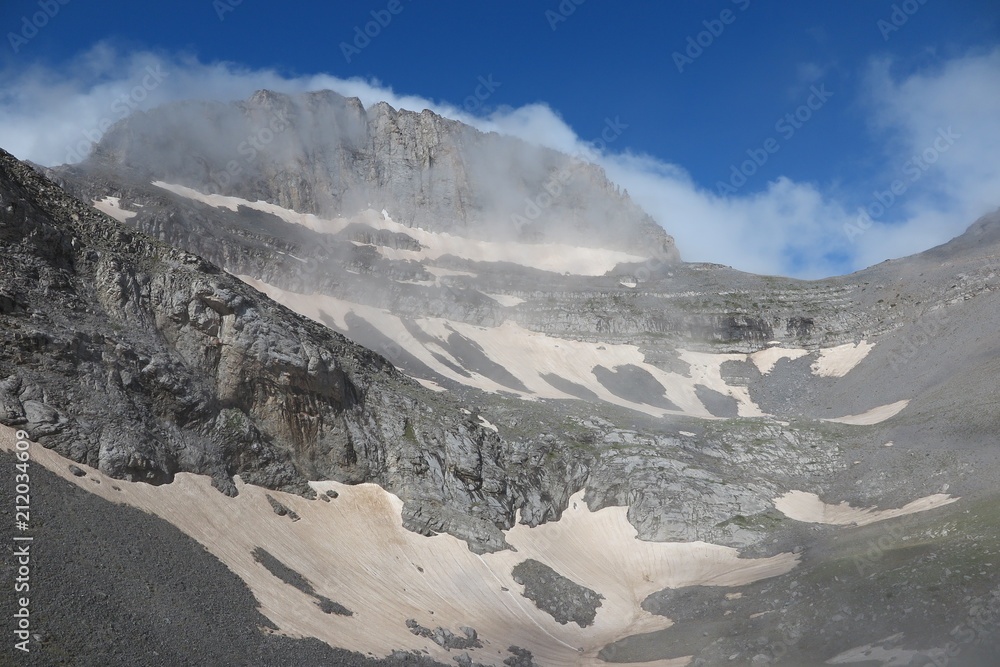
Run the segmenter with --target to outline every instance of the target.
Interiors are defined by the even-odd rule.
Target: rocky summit
[[[683,262],[668,233],[672,220],[654,221],[592,163],[434,115],[372,105],[328,91],[291,96],[261,90],[243,103],[179,102],[130,116],[111,128],[83,163],[42,168],[0,153],[0,447],[6,469],[30,476],[34,569],[24,664],[53,665],[824,665],[1000,665],[1000,387],[996,330],[1000,325],[1000,214],[985,217],[946,245],[845,276],[813,281],[746,274],[721,265]],[[5,532],[20,521],[6,504]]]

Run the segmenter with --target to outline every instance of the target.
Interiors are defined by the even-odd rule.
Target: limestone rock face
[[[650,247],[675,260],[679,258],[671,236],[611,183],[599,167],[560,153],[492,133],[487,134],[429,111],[396,110],[383,101],[365,110],[359,100],[324,91],[293,96],[260,90],[246,101],[229,104],[210,102],[173,103],[124,119],[106,132],[88,162],[126,169],[146,179],[180,183],[203,191],[268,201],[293,210],[329,216],[350,215],[366,208],[387,209],[398,223],[471,237],[549,241],[569,238],[590,246],[649,251]]]
[[[282,307],[200,258],[148,238],[92,210],[5,153],[0,156],[0,238],[5,254],[0,283],[11,305],[0,327],[0,423],[26,429],[34,439],[74,460],[87,463],[114,477],[155,483],[168,483],[178,471],[207,474],[223,492],[234,493],[233,475],[266,487],[310,494],[306,480],[373,481],[395,489],[410,507],[447,506],[477,530],[439,525],[495,549],[505,546],[498,528],[512,525],[515,505],[500,439],[442,398],[399,373],[385,359]]]
[[[372,482],[400,497],[402,526],[423,536],[448,532],[478,554],[509,548],[504,531],[518,521],[528,527],[574,518],[581,496],[590,513],[626,514],[638,540],[711,543],[739,548],[741,559],[793,551],[801,560],[793,572],[745,587],[718,581],[654,593],[641,606],[674,622],[664,633],[645,631],[604,647],[601,659],[631,663],[696,655],[693,664],[819,664],[893,641],[905,653],[949,645],[951,629],[996,599],[997,433],[1000,213],[985,217],[949,244],[847,276],[811,281],[745,274],[720,265],[679,262],[669,238],[611,186],[597,167],[440,118],[320,93],[291,97],[262,92],[239,104],[183,103],[136,115],[116,126],[85,164],[37,170],[0,151],[0,420],[81,465],[59,464],[86,487],[97,481],[83,462],[115,478],[169,485],[181,471],[209,476],[220,493],[253,498],[234,478],[271,489],[265,517],[295,530],[309,524],[308,503],[276,491],[314,495],[307,481]],[[615,598],[568,566],[555,567],[538,554],[515,574],[528,599],[571,630],[600,627]],[[897,524],[826,525],[783,510],[804,492],[839,510],[891,512],[938,493],[956,500]],[[502,650],[487,624],[407,614],[407,637],[457,651]],[[113,571],[171,576],[178,568],[137,565],[130,537],[94,545],[123,511],[93,510],[102,531],[81,530],[82,549],[97,562],[130,563]],[[362,610],[339,606],[266,550],[248,556],[332,617]],[[514,644],[503,664],[534,664],[532,654]],[[999,664],[984,640],[981,662],[962,654],[962,664]],[[76,499],[72,510],[41,512],[56,524],[84,505]],[[313,506],[335,510],[337,492],[328,490]],[[87,637],[135,636],[116,631],[87,627]],[[62,580],[79,582],[70,557]],[[241,197],[220,203],[206,191]],[[167,617],[154,607],[150,628]]]
[[[377,483],[403,498],[403,525],[421,534],[451,533],[479,552],[506,548],[503,532],[519,517],[530,526],[558,519],[572,495],[586,486],[593,507],[631,504],[630,518],[643,538],[750,544],[762,533],[732,518],[759,516],[783,485],[753,481],[756,469],[780,460],[790,480],[813,464],[828,472],[838,466],[835,448],[806,460],[793,454],[784,439],[752,425],[731,429],[730,457],[671,438],[584,420],[545,411],[526,421],[518,404],[505,418],[506,437],[453,396],[426,390],[377,354],[276,303],[204,259],[148,237],[73,198],[27,166],[4,154],[0,169],[0,232],[7,259],[2,268],[4,315],[0,329],[0,423],[24,428],[48,447],[118,478],[168,484],[177,472],[205,473],[223,493],[236,494],[233,476],[268,488],[311,494],[307,480]],[[279,276],[283,267],[253,261],[253,246],[230,243],[217,234],[204,245],[235,272],[267,268]],[[450,289],[442,316],[486,320],[500,315],[479,292]],[[197,229],[176,224],[182,217],[165,209],[149,219],[172,238],[202,238]],[[475,365],[482,350],[453,332],[456,353]],[[354,286],[368,290],[386,277],[373,270]],[[416,312],[428,302],[414,296],[408,306]],[[490,415],[505,415],[498,403],[490,407]],[[482,360],[482,372],[502,372]],[[751,451],[744,446],[751,439],[760,445]]]

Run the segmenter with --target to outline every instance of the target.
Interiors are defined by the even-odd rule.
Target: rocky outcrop
[[[612,427],[595,418],[588,423],[599,436],[602,451],[591,471],[585,499],[592,511],[611,506],[629,506],[628,517],[641,539],[653,541],[700,541],[741,546],[753,545],[779,525],[783,517],[773,509],[773,499],[792,484],[825,480],[844,466],[839,445],[821,431],[808,428],[789,429],[750,420],[724,420],[708,423],[700,435],[671,437]]]
[[[535,603],[537,607],[548,613],[558,622],[562,624],[573,622],[582,628],[593,624],[598,609],[601,605],[602,595],[576,583],[555,571],[550,567],[536,560],[528,559],[515,566],[512,571],[513,580],[524,587],[523,595]]]
[[[433,629],[422,626],[413,619],[408,619],[406,624],[412,634],[429,639],[446,650],[462,650],[472,648],[481,648],[482,644],[475,629],[464,626],[460,629],[463,635],[458,635],[447,628],[437,627]]]
[[[515,502],[506,470],[508,454],[496,434],[473,421],[448,402],[400,374],[385,359],[278,305],[200,258],[143,236],[74,199],[5,153],[0,158],[0,240],[4,249],[1,285],[12,306],[0,321],[0,377],[2,381],[2,423],[22,427],[46,446],[119,478],[165,484],[179,471],[211,475],[219,490],[234,494],[233,475],[262,486],[310,494],[306,480],[373,481],[397,492],[412,509],[428,503],[468,517],[494,549],[504,545],[498,529],[512,524]],[[461,532],[447,523],[433,526]]]
[[[320,234],[272,215],[244,207],[232,211],[185,199],[136,180],[131,174],[93,163],[47,171],[48,175],[85,201],[111,196],[121,197],[122,206],[138,213],[126,222],[149,235],[206,258],[236,275],[248,275],[299,294],[316,292],[390,311],[406,318],[436,316],[483,326],[496,326],[509,319],[528,329],[561,337],[639,344],[655,359],[670,345],[709,351],[757,351],[775,339],[794,347],[814,347],[854,341],[859,331],[869,336],[892,328],[900,314],[878,303],[861,305],[866,294],[857,284],[838,279],[810,282],[750,275],[716,265],[673,263],[662,253],[643,264],[623,264],[606,276],[569,276],[498,262],[474,262],[446,256],[431,263],[389,258],[394,250],[419,250],[419,244],[411,237],[354,224],[335,234]],[[381,351],[377,338],[352,329],[350,338]],[[513,307],[503,307],[486,294],[504,294],[524,301]],[[436,279],[427,264],[460,273]],[[389,356],[411,373],[427,378],[394,355]],[[641,276],[634,288],[622,284],[623,278]]]
[[[780,460],[791,476],[810,466],[793,452],[797,436],[761,431],[754,423],[732,425],[728,436],[743,458],[716,455],[682,440],[641,434],[598,419],[577,421],[569,431],[559,413],[540,413],[534,422],[494,409],[508,434],[503,438],[448,396],[429,391],[396,370],[382,357],[273,302],[201,258],[153,240],[75,200],[23,164],[4,154],[0,166],[0,236],[5,252],[2,286],[7,306],[0,322],[0,423],[23,427],[47,446],[113,476],[159,484],[184,471],[210,475],[221,492],[236,493],[233,476],[269,488],[311,494],[307,480],[377,483],[404,499],[403,524],[420,534],[451,533],[479,552],[506,548],[502,530],[511,526],[518,511],[529,526],[558,519],[573,493],[586,486],[591,507],[631,504],[630,517],[643,538],[752,543],[759,535],[737,517],[758,517],[783,482],[759,480],[759,467]],[[751,451],[742,446],[750,440],[764,444]]]
[[[239,103],[190,102],[172,103],[125,119],[107,131],[87,163],[129,172],[148,182],[157,179],[184,184],[200,190],[272,202],[293,210],[333,216],[351,214],[366,208],[388,209],[397,221],[426,229],[477,237],[540,241],[572,238],[592,246],[640,250],[657,249],[675,261],[678,257],[671,237],[612,183],[598,166],[494,132],[486,134],[427,110],[418,113],[394,108],[383,102],[365,109],[357,98],[345,98],[329,90],[290,96],[264,90]]]

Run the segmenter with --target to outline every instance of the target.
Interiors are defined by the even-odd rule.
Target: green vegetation
[[[406,420],[404,427],[404,439],[414,444],[419,444],[415,431],[412,424],[410,420]]]

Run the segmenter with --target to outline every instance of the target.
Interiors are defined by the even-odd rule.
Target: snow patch
[[[802,349],[775,347],[770,347],[748,355],[748,359],[753,362],[760,372],[765,375],[769,374],[779,360],[785,358],[791,360],[795,360],[810,353],[806,350]]]
[[[431,390],[440,393],[448,391],[446,388],[431,380],[415,377],[413,379],[425,387]]]
[[[448,276],[458,276],[477,277],[478,274],[471,272],[444,268],[432,266],[424,266],[424,270],[438,278]]]
[[[885,666],[901,666],[913,664],[944,665],[950,662],[951,652],[943,648],[931,648],[919,650],[910,650],[891,646],[900,642],[904,637],[904,633],[898,633],[875,643],[857,647],[841,653],[825,662],[828,664],[848,664],[877,662]],[[929,662],[914,662],[918,658],[927,659]]]
[[[959,499],[943,493],[926,496],[913,501],[900,508],[881,510],[873,508],[857,508],[844,501],[837,505],[824,503],[816,494],[796,490],[788,492],[774,501],[774,507],[790,518],[798,521],[831,525],[865,525],[892,518],[929,510],[955,502]]]
[[[497,433],[499,432],[497,427],[486,419],[484,416],[478,415],[479,424]]]
[[[657,590],[698,585],[735,587],[787,573],[798,565],[798,556],[785,552],[769,558],[740,558],[736,549],[705,543],[656,543],[640,541],[628,520],[626,506],[590,511],[582,490],[573,496],[561,519],[532,528],[517,522],[505,539],[518,550],[477,556],[464,543],[444,533],[427,538],[402,528],[402,500],[373,484],[346,485],[331,481],[309,482],[318,493],[336,489],[339,496],[328,503],[249,485],[236,478],[239,495],[231,499],[213,488],[208,477],[179,472],[172,483],[158,486],[112,479],[80,463],[87,476],[78,478],[68,471],[69,460],[41,446],[32,449],[33,461],[82,488],[115,503],[125,503],[165,519],[196,540],[246,582],[259,603],[261,612],[287,636],[311,637],[351,650],[385,657],[397,649],[420,651],[450,665],[452,654],[407,630],[406,620],[411,618],[427,628],[443,627],[460,634],[460,626],[475,627],[485,647],[467,650],[476,663],[499,666],[507,655],[496,648],[518,645],[531,651],[539,665],[605,665],[597,656],[602,647],[622,637],[665,629],[673,622],[642,610],[642,600]],[[530,557],[604,596],[593,625],[561,624],[525,600],[511,575],[512,567]],[[323,613],[313,598],[274,576],[251,555],[258,546],[309,581],[317,593],[353,611],[352,617]],[[274,513],[267,494],[299,515],[295,523]],[[15,430],[0,426],[0,448],[13,452]],[[691,659],[686,657],[651,664],[681,666]]]
[[[843,377],[867,356],[875,344],[863,341],[856,344],[846,344],[820,350],[818,359],[812,364],[811,369],[814,374],[823,377]]]
[[[668,414],[681,414],[703,418],[715,419],[698,398],[695,389],[699,383],[736,399],[740,416],[766,416],[751,399],[746,387],[729,387],[721,377],[720,366],[725,360],[746,358],[743,354],[718,355],[680,350],[680,357],[691,365],[690,377],[666,371],[647,363],[641,350],[635,345],[586,342],[559,338],[528,330],[511,321],[505,321],[501,326],[489,328],[438,318],[419,318],[411,322],[427,336],[418,341],[397,316],[388,311],[319,294],[301,294],[281,289],[248,276],[237,277],[282,304],[318,322],[331,321],[342,331],[347,331],[346,316],[351,314],[364,320],[438,374],[458,383],[488,391],[514,393],[524,398],[576,399],[546,382],[543,376],[552,374],[587,388],[603,401],[659,417]],[[650,373],[665,389],[665,396],[680,410],[669,410],[625,399],[614,394],[598,381],[592,370],[597,366],[611,368],[631,364]],[[449,352],[448,338],[456,333],[473,341],[489,359],[501,366],[523,385],[524,390],[514,389],[470,369],[471,378],[456,372],[440,359],[458,366],[463,364]]]
[[[118,197],[107,196],[100,200],[96,199],[91,202],[93,206],[102,212],[122,222],[124,222],[131,218],[136,216],[137,212],[131,211],[121,208],[120,201]]]
[[[152,185],[186,198],[201,202],[207,205],[219,208],[227,208],[235,212],[241,206],[274,215],[292,224],[299,224],[319,233],[335,233],[340,231],[353,221],[344,218],[330,219],[322,218],[313,214],[300,213],[260,200],[253,202],[237,197],[214,194],[204,194],[195,189],[180,185],[167,183],[160,181],[152,181]]]
[[[360,223],[376,229],[402,233],[412,237],[424,247],[418,251],[377,246],[378,251],[387,259],[419,261],[435,260],[445,255],[451,255],[471,261],[490,262],[507,262],[551,272],[584,276],[602,276],[619,264],[642,262],[647,258],[623,252],[555,243],[532,244],[515,242],[484,241],[410,227],[395,222],[383,208],[380,212],[369,209],[349,218],[326,219],[312,214],[304,214],[263,201],[252,202],[236,197],[202,193],[189,187],[154,180],[153,185],[185,197],[216,207],[224,207],[234,211],[243,206],[275,215],[290,223],[299,224],[320,233],[337,233],[352,223]]]
[[[824,419],[824,421],[855,425],[872,425],[885,421],[898,414],[908,405],[909,399],[886,405],[877,407],[857,415],[852,415],[836,418],[830,418]]]
[[[679,349],[678,354],[679,358],[690,365],[689,374],[692,392],[695,385],[701,385],[735,399],[738,404],[738,416],[745,417],[767,416],[750,398],[748,387],[729,386],[721,376],[721,364],[727,361],[743,361],[747,356],[743,354],[717,354],[696,352]]]
[[[496,301],[502,306],[507,307],[513,307],[525,302],[525,299],[510,295],[486,293],[484,292],[483,294]]]

